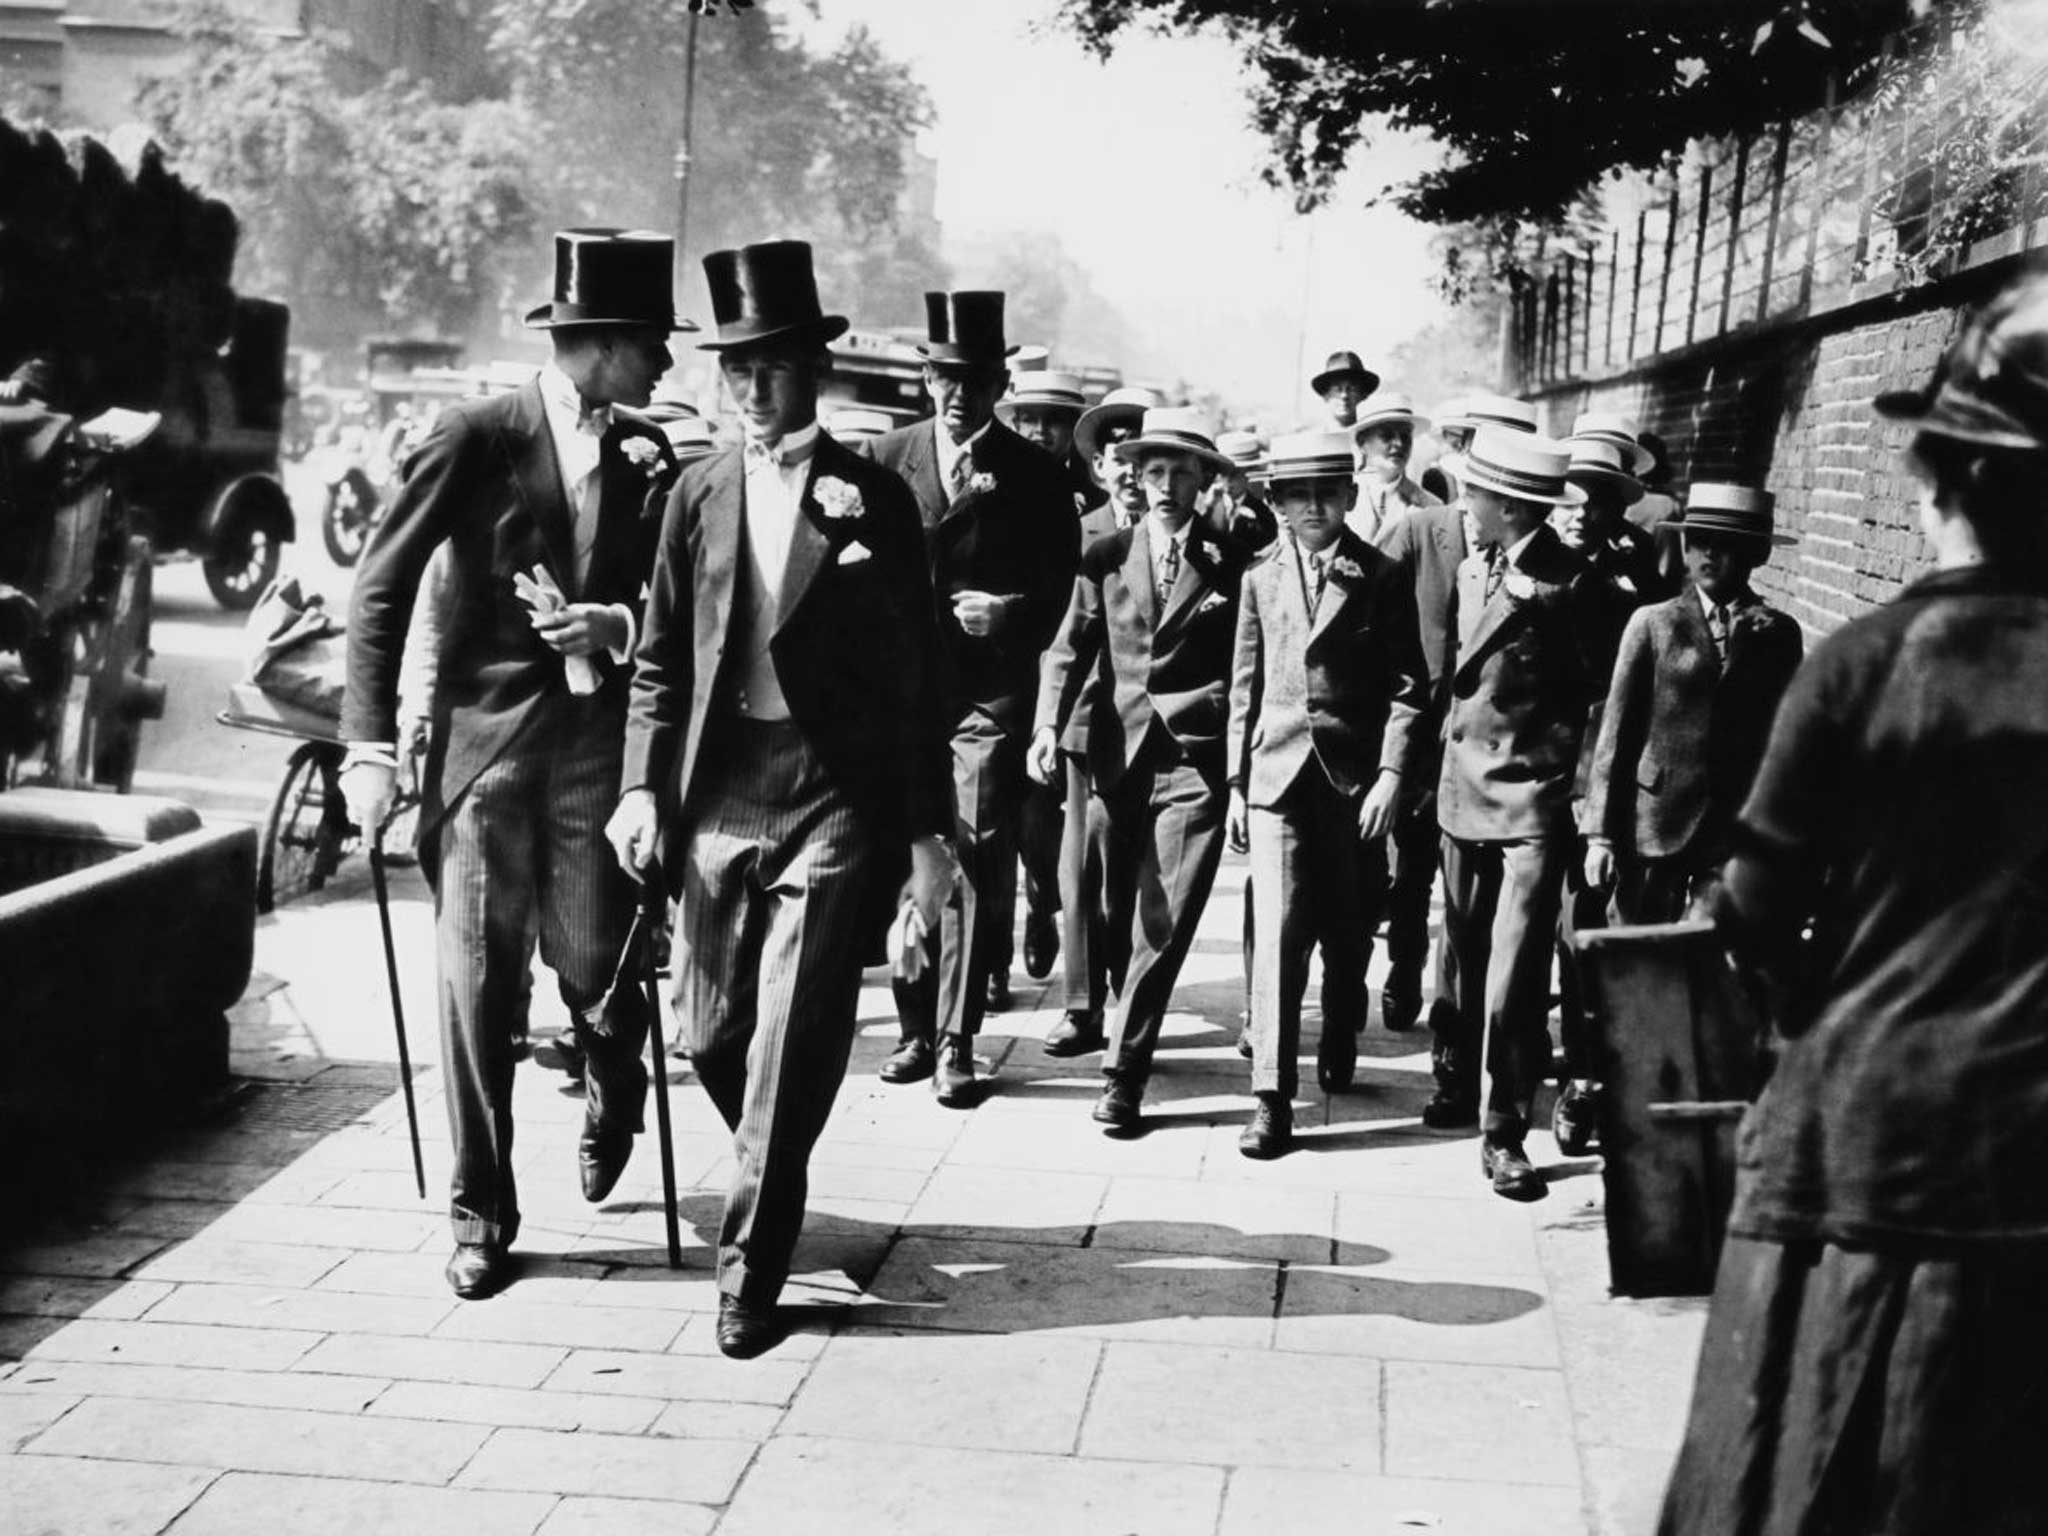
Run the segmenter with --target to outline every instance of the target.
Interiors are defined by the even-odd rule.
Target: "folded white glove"
[[[529,574],[514,573],[515,592],[536,615],[553,613],[567,605],[567,600],[547,567],[538,563]],[[594,663],[586,656],[569,655],[563,658],[567,685],[573,694],[586,695],[598,691],[599,679]]]

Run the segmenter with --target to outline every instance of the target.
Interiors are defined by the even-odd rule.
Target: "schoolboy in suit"
[[[1319,1067],[1349,1081],[1366,1008],[1366,968],[1386,878],[1385,842],[1398,806],[1412,731],[1427,695],[1411,588],[1401,567],[1345,525],[1357,496],[1349,440],[1343,432],[1312,432],[1276,440],[1262,474],[1288,530],[1242,582],[1234,655],[1227,747],[1231,789],[1227,825],[1231,847],[1251,854],[1256,939],[1252,967],[1252,1085],[1258,1104],[1238,1143],[1248,1158],[1276,1158],[1290,1148],[1301,1007],[1310,951],[1320,944],[1325,979]]]
[[[1369,405],[1361,408],[1352,431],[1359,495],[1346,523],[1362,538],[1373,543],[1387,523],[1403,509],[1441,505],[1440,499],[1416,483],[1408,474],[1416,433],[1428,429],[1429,421],[1417,413],[1408,395],[1390,391],[1375,396]]]

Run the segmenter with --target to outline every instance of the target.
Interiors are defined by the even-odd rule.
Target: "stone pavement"
[[[525,1272],[500,1298],[460,1304],[444,1289],[446,1133],[435,1060],[429,917],[417,878],[402,880],[397,905],[431,1198],[413,1190],[373,909],[359,858],[328,891],[263,923],[255,982],[236,1015],[237,1093],[221,1113],[122,1166],[89,1176],[0,1256],[0,1533],[154,1533],[813,1533],[1455,1533],[1632,1536],[1647,1532],[1680,1428],[1704,1303],[1609,1298],[1596,1161],[1560,1162],[1546,1132],[1531,1138],[1552,1190],[1533,1207],[1497,1200],[1479,1178],[1475,1142],[1420,1127],[1428,1064],[1421,1037],[1368,1032],[1355,1093],[1298,1100],[1299,1150],[1271,1165],[1244,1161],[1234,1143],[1249,1100],[1232,1042],[1239,999],[1240,871],[1227,867],[1181,987],[1141,1140],[1107,1141],[1088,1120],[1096,1065],[1049,1061],[1035,1043],[1057,1015],[1059,987],[1031,985],[981,1040],[991,1095],[964,1114],[872,1075],[895,1035],[884,978],[870,976],[853,1070],[812,1170],[811,1217],[790,1291],[800,1329],[766,1358],[737,1364],[715,1353],[711,1248],[729,1161],[722,1129],[684,1066],[672,1072],[686,1268],[666,1269],[651,1133],[610,1201],[584,1205],[572,1166],[581,1102],[532,1065],[518,1079]],[[535,1029],[556,1024],[541,990]]]

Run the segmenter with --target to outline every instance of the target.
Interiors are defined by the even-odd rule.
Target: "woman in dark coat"
[[[2048,279],[2011,287],[1965,327],[1925,390],[1879,398],[1879,412],[1916,427],[1909,455],[1936,569],[1884,607],[1844,627],[1815,652],[1786,695],[1730,861],[1719,916],[1734,952],[1763,973],[1781,1003],[1776,1071],[1741,1129],[1739,1180],[1684,1442],[1662,1514],[1664,1536],[1933,1536],[2018,1536],[2048,1531]]]

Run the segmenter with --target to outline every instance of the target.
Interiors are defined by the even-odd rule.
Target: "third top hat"
[[[1019,348],[1006,345],[1004,330],[1005,293],[994,290],[965,290],[954,292],[926,292],[928,342],[917,347],[920,354],[933,363],[963,366],[999,366]]]
[[[802,339],[821,346],[841,336],[851,324],[845,316],[823,314],[814,275],[811,246],[804,241],[782,240],[711,252],[702,259],[717,329],[716,339],[701,343],[702,350],[718,351],[784,338]]]

